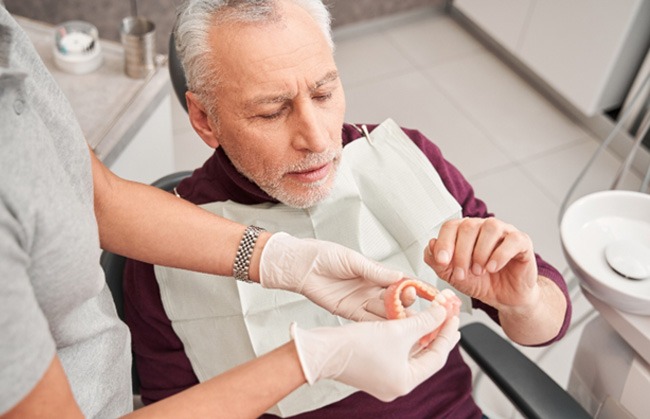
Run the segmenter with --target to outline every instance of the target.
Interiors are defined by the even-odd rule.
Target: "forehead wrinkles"
[[[285,48],[277,48],[264,39],[278,39],[277,43],[282,41],[282,29],[276,24],[268,24],[268,22],[246,23],[234,21],[226,25],[215,27],[210,31],[210,42],[212,46],[208,58],[214,73],[219,73],[219,82],[233,85],[237,88],[241,88],[252,83],[266,83],[273,82],[268,76],[276,72],[299,66],[305,59],[312,55],[317,45],[313,42],[295,46],[289,50]]]
[[[253,72],[262,74],[274,71],[281,71],[293,68],[305,68],[303,63],[313,63],[317,60],[334,60],[331,50],[319,33],[310,33],[310,28],[299,28],[289,27],[282,23],[266,25],[258,25],[245,32],[240,32],[234,36],[232,47],[237,48],[233,53],[235,57],[246,63]],[[319,63],[317,67],[321,67],[323,63]]]
[[[213,27],[211,34],[213,49],[210,57],[214,67],[220,69],[219,87],[224,89],[216,96],[229,97],[240,103],[247,102],[276,103],[295,97],[300,84],[312,92],[337,77],[332,51],[318,28],[304,22],[289,27],[283,15],[276,15],[273,21],[266,20],[253,22],[231,21],[223,25]],[[323,72],[330,66],[331,71],[323,78]]]
[[[221,86],[221,96],[231,98],[227,101],[232,104],[237,103],[236,107],[243,112],[248,112],[259,106],[283,104],[292,101],[297,97],[317,94],[325,89],[329,89],[328,84],[336,81],[339,77],[337,69],[333,65],[329,71],[321,66],[316,66],[314,70],[292,71],[285,74],[281,72],[287,68],[278,69],[274,67],[273,70],[252,72],[249,77],[242,77],[241,72],[239,77],[227,78]],[[279,72],[277,77],[272,76],[275,71]]]

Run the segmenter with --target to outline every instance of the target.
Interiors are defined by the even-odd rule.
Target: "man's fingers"
[[[528,253],[532,254],[532,243],[527,235],[511,225],[494,218],[465,218],[446,222],[441,228],[438,237],[430,240],[429,244],[424,253],[424,261],[435,269],[440,276],[441,271],[445,273],[444,277],[456,281],[464,280],[470,274],[478,276],[482,275],[486,272],[491,273],[498,272],[511,260],[519,255]]]
[[[506,224],[492,218],[486,219],[481,227],[480,232],[476,241],[476,245],[473,253],[471,270],[473,274],[478,276],[483,274],[486,266],[492,255],[492,254],[502,241],[506,233],[507,228]]]
[[[490,273],[498,272],[514,258],[521,254],[524,254],[528,252],[532,254],[532,243],[529,237],[525,233],[518,231],[507,233],[503,240],[492,253],[489,260],[486,264],[486,270]]]
[[[443,266],[448,265],[451,261],[455,251],[455,246],[457,234],[457,229],[460,223],[460,220],[453,220],[445,223],[441,227],[437,238],[430,243],[430,248],[436,264]]]
[[[448,282],[451,278],[451,272],[453,268],[449,263],[439,263],[437,258],[434,254],[435,250],[437,247],[437,239],[430,239],[429,245],[425,247],[424,254],[424,262],[432,268],[440,278]],[[451,256],[449,256],[449,261],[451,260]]]
[[[453,255],[451,265],[453,266],[452,279],[456,281],[461,281],[465,279],[469,276],[472,265],[473,254],[476,246],[477,239],[481,230],[483,220],[474,218],[466,218],[459,223],[457,229],[455,247],[455,251]]]
[[[425,263],[426,263],[433,268],[437,266],[438,264],[435,258],[433,253],[435,246],[435,244],[437,240],[434,238],[429,241],[429,244],[425,247],[424,254],[424,259]]]

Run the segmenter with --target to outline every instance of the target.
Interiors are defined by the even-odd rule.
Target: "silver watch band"
[[[246,228],[240,242],[234,262],[233,271],[233,275],[235,279],[248,283],[253,282],[249,276],[249,268],[252,255],[255,244],[259,236],[260,232],[265,231],[263,228],[251,225]]]

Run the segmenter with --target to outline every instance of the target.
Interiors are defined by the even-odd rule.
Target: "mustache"
[[[342,148],[337,148],[318,153],[311,153],[307,154],[301,162],[293,164],[287,167],[286,170],[287,173],[292,172],[300,172],[324,165],[332,161],[340,159],[342,151]]]

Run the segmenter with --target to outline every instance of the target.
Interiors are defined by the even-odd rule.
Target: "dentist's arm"
[[[224,418],[257,417],[305,382],[312,384],[321,379],[333,379],[360,389],[383,401],[390,401],[409,392],[444,366],[449,353],[459,340],[458,317],[453,317],[447,320],[444,308],[438,305],[407,319],[398,320],[355,323],[331,328],[319,328],[303,330],[292,324],[292,333],[294,340],[261,357],[169,398],[136,411],[128,417],[183,417],[217,417]],[[414,355],[411,350],[419,338],[437,327],[441,327],[440,335],[427,347]]]
[[[356,387],[384,401],[390,401],[409,392],[444,366],[449,353],[460,338],[458,316],[446,320],[446,310],[440,305],[434,306],[407,319],[397,320],[353,323],[338,327],[304,330],[292,326],[293,340],[267,354],[166,399],[135,411],[127,417],[178,418],[213,417],[228,418],[257,417],[301,385],[307,382],[311,384],[321,379],[333,379]],[[55,356],[43,377],[27,396],[9,411],[0,415],[3,419],[28,417],[82,418],[82,413],[77,405],[59,358]],[[439,336],[422,351],[411,353],[420,337],[440,327]]]
[[[151,186],[125,180],[115,175],[98,160],[94,153],[90,151],[93,175],[95,213],[98,225],[101,247],[106,250],[150,263],[227,276],[232,275],[233,263],[245,226],[238,224],[217,216],[171,194]],[[258,246],[261,250],[271,234],[264,232],[258,239]],[[258,277],[258,271],[250,270],[251,277]]]
[[[566,298],[558,286],[549,279],[538,274],[532,242],[528,236],[514,227],[494,218],[464,218],[447,222],[442,226],[437,239],[432,239],[425,251],[425,262],[435,270],[439,277],[448,282],[460,291],[498,309],[501,326],[506,334],[515,342],[526,345],[542,344],[556,337],[561,329],[568,306]]]
[[[215,215],[171,194],[150,186],[121,179],[104,166],[90,150],[93,171],[95,211],[102,248],[144,262],[225,276],[233,275],[233,265],[240,241],[246,227]],[[377,320],[385,317],[383,294],[385,288],[402,277],[401,273],[384,267],[345,247],[324,241],[296,238],[283,233],[262,232],[254,246],[249,271],[250,280],[261,282],[264,287],[284,289],[303,294],[315,303],[333,313],[352,320]],[[406,305],[413,301],[407,297]]]

